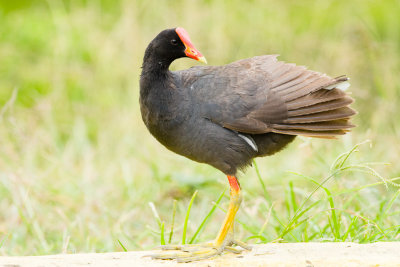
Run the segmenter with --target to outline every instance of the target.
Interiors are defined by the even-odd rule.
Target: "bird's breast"
[[[187,107],[186,102],[179,96],[172,97],[169,95],[165,96],[159,94],[157,95],[148,94],[150,96],[140,99],[140,104],[142,119],[150,132],[158,141],[171,150],[178,145],[179,141],[177,137],[181,135],[187,125],[191,115],[190,109]]]

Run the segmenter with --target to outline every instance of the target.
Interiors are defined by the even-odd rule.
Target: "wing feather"
[[[324,74],[308,70],[303,66],[298,66],[277,60],[277,55],[266,55],[242,60],[220,67],[196,67],[180,72],[184,84],[191,89],[190,94],[198,108],[201,116],[232,130],[247,134],[261,134],[271,132],[292,135],[300,135],[324,138],[334,138],[347,132],[355,125],[350,124],[350,119],[356,112],[348,106],[354,101],[349,95],[341,90],[344,86],[339,85],[348,80],[346,76],[332,78]]]

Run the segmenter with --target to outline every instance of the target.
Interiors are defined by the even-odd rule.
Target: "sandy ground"
[[[8,257],[6,256],[0,257],[0,267],[40,267],[55,266],[59,267],[70,266],[116,266],[120,267],[143,266],[161,266],[165,267],[174,266],[197,266],[206,267],[229,266],[272,266],[292,266],[313,267],[322,266],[326,267],[351,266],[372,266],[376,267],[385,266],[400,266],[400,242],[381,242],[370,244],[342,243],[308,243],[270,244],[254,246],[252,251],[248,252],[244,252],[240,255],[228,253],[211,260],[205,260],[194,263],[176,263],[176,261],[151,260],[149,257],[142,257],[149,254],[156,253],[158,251],[140,251],[109,253],[66,254],[42,256]]]

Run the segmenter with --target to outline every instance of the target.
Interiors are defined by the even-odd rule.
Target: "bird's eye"
[[[172,39],[171,42],[171,44],[176,45],[178,44],[178,41],[176,39]]]

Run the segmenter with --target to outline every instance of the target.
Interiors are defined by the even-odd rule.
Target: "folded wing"
[[[199,104],[200,115],[224,127],[240,132],[250,134],[261,134],[270,132],[293,135],[300,135],[324,138],[333,138],[337,135],[345,134],[350,128],[354,127],[349,120],[356,112],[348,106],[354,101],[345,91],[349,85],[347,76],[332,78],[324,74],[305,69],[305,67],[278,61],[276,55],[256,57],[235,62],[231,64],[219,67],[205,67],[193,68],[185,71],[182,76],[186,88],[190,88],[190,95],[198,101],[192,101]]]

